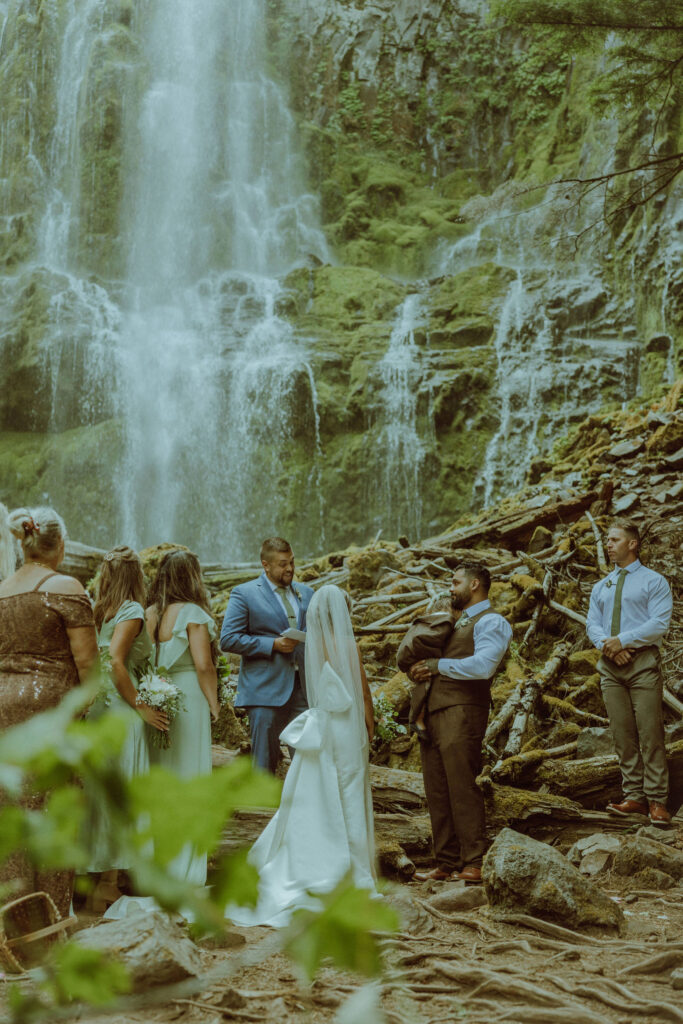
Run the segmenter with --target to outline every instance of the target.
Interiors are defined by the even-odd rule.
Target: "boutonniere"
[[[611,588],[614,584],[614,582],[612,579],[608,579],[606,582],[606,586],[607,588]]]
[[[293,582],[291,588],[298,602],[301,603],[302,601],[302,597],[298,588]]]

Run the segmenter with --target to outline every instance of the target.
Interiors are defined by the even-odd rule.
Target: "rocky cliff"
[[[206,531],[226,537],[226,555],[243,555],[266,529],[290,533],[302,551],[341,545],[384,529],[385,535],[425,533],[521,484],[530,465],[587,414],[664,392],[680,372],[683,347],[683,275],[676,231],[682,216],[680,187],[647,208],[634,208],[608,230],[601,226],[599,195],[577,205],[574,193],[552,180],[626,166],[653,126],[647,110],[635,125],[619,113],[601,119],[588,106],[587,89],[601,57],[570,59],[489,20],[484,2],[270,0],[266,7],[267,49],[263,73],[286,94],[315,212],[303,215],[300,202],[279,203],[276,230],[284,236],[294,220],[323,228],[326,250],[312,230],[300,231],[296,257],[268,269],[276,283],[265,298],[235,272],[230,240],[238,232],[220,205],[236,179],[228,155],[206,170],[207,218],[187,233],[185,258],[196,270],[189,327],[174,320],[158,350],[202,351],[200,380],[179,405],[180,417],[202,412],[204,434],[154,477],[155,488],[191,495],[184,517],[170,523],[175,538],[206,549]],[[141,402],[125,405],[131,362],[120,341],[137,300],[130,243],[139,211],[139,170],[155,69],[149,23],[154,13],[139,3],[80,0],[60,7],[40,0],[6,0],[0,74],[4,97],[0,191],[3,243],[0,430],[0,495],[11,504],[49,496],[81,539],[99,544],[125,532],[138,544],[163,539],[154,517],[139,530],[121,511],[122,494],[149,477],[134,460],[164,416],[155,410],[154,366]],[[253,351],[271,348],[277,369],[244,380],[245,405],[235,421],[236,349],[266,323]],[[209,49],[215,68],[213,132],[237,116],[219,101],[231,70]],[[222,439],[248,422],[249,436],[222,458]],[[263,512],[246,499],[264,476],[270,481]],[[210,378],[229,401],[202,401],[202,382]],[[681,137],[680,122],[658,125],[660,145]],[[158,318],[148,317],[134,344],[143,350]],[[210,491],[202,529],[192,508]],[[130,426],[141,403],[147,416]]]

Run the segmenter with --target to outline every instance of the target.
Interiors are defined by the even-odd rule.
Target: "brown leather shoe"
[[[656,826],[665,827],[669,826],[671,822],[671,816],[667,809],[663,804],[650,801],[649,806],[649,818],[651,823]]]
[[[427,872],[415,872],[412,879],[419,881],[444,881],[451,878],[453,874],[453,872],[437,867]]]
[[[467,865],[458,873],[456,873],[455,877],[468,883],[471,884],[481,883],[482,880],[481,867],[473,865]]]
[[[607,808],[607,812],[618,816],[626,816],[636,814],[648,816],[649,810],[647,804],[632,800],[627,799],[620,803],[608,803]]]

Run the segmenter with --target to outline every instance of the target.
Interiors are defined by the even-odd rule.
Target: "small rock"
[[[434,917],[410,896],[402,893],[391,893],[386,895],[384,901],[396,911],[400,917],[402,930],[414,935],[422,935],[427,934],[435,928]]]
[[[556,849],[505,827],[499,834],[486,855],[482,871],[483,879],[490,906],[493,910],[503,914],[507,911],[527,913],[538,917],[556,920],[571,927],[591,924],[620,929],[623,924],[623,914],[619,907],[603,893],[599,887],[584,877]]]
[[[615,752],[613,740],[610,729],[606,727],[587,727],[582,729],[577,738],[576,759],[583,759],[603,755],[611,755]]]
[[[487,898],[483,887],[477,886],[466,887],[464,883],[441,888],[438,893],[430,898],[428,902],[436,909],[444,913],[465,911],[474,909],[487,903]]]
[[[672,984],[673,990],[683,990],[683,968],[679,968],[672,971],[670,978]]]
[[[197,940],[197,945],[204,949],[213,950],[236,948],[245,945],[247,939],[240,933],[227,928],[218,935],[207,935]]]
[[[677,879],[683,878],[683,851],[671,848],[662,842],[651,839],[644,835],[640,834],[625,838],[622,842],[614,860],[614,872],[621,875],[632,876],[637,872],[646,868],[653,868],[666,873]]]
[[[603,833],[597,833],[590,836],[583,837],[574,844],[568,852],[567,856],[570,861],[577,866],[582,874],[590,876],[597,874],[611,863],[614,854],[619,849],[620,839],[616,836]]]
[[[665,890],[674,887],[676,883],[674,878],[669,874],[655,868],[648,867],[636,872],[629,880],[628,884],[630,888],[653,890]]]
[[[615,514],[622,514],[627,512],[636,507],[639,503],[640,499],[638,494],[634,492],[629,492],[613,501],[612,507]]]
[[[683,446],[672,454],[665,456],[661,461],[661,468],[666,469],[683,469]]]
[[[160,912],[143,911],[118,920],[106,921],[77,933],[73,940],[86,948],[97,950],[114,960],[121,962],[128,970],[134,990],[170,983],[201,974],[203,968],[198,949],[179,925]]]
[[[544,550],[549,547],[552,543],[553,536],[551,531],[539,524],[535,529],[527,548],[528,553],[535,553]]]
[[[642,450],[644,443],[642,438],[638,437],[636,438],[619,442],[609,449],[605,457],[614,460],[631,457],[635,455]]]
[[[651,825],[640,827],[636,832],[636,836],[643,836],[648,839],[652,839],[656,842],[667,845],[676,845],[678,836],[676,829],[667,830]]]

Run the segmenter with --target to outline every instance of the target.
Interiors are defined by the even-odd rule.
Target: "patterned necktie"
[[[456,628],[462,628],[468,624],[470,620],[470,618],[466,612],[463,612],[456,624]]]
[[[628,574],[626,569],[620,569],[616,586],[612,616],[611,623],[611,636],[618,636],[620,630],[621,618],[621,607],[622,593],[626,576]]]
[[[288,596],[287,589],[279,585],[276,589],[282,600],[286,611],[290,627],[297,628],[298,626],[298,617],[295,609],[293,608]]]

